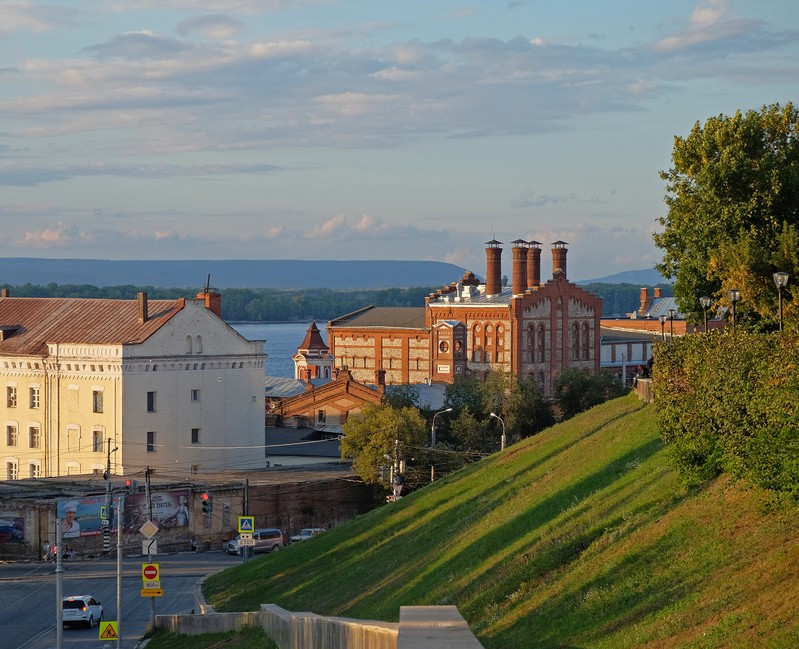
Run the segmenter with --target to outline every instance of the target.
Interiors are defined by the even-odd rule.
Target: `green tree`
[[[567,367],[555,379],[553,388],[555,401],[560,409],[563,419],[567,419],[594,406],[627,393],[627,388],[616,378],[607,373],[603,372],[596,374],[586,369]]]
[[[734,288],[742,292],[736,315],[738,321],[754,323],[761,320],[772,327],[776,318],[778,294],[772,282],[773,272],[784,271],[796,278],[799,271],[796,228],[799,223],[799,114],[792,104],[764,106],[760,111],[738,112],[732,117],[721,115],[708,119],[704,125],[697,122],[687,137],[675,136],[671,169],[659,173],[666,182],[668,215],[658,220],[664,230],[654,235],[655,244],[664,251],[663,260],[655,267],[666,277],[675,279],[674,293],[680,308],[694,322],[701,321],[703,312],[697,299],[705,294],[713,298],[715,308],[729,306],[728,291]],[[794,304],[786,304],[786,314],[794,314]]]
[[[505,411],[507,419],[506,423],[515,433],[520,438],[529,437],[554,424],[555,420],[550,405],[544,398],[536,382],[533,378],[528,377],[518,382],[518,389],[513,390],[509,396]]]
[[[416,408],[406,407],[395,409],[388,405],[368,404],[358,413],[350,416],[342,427],[343,437],[341,441],[341,457],[353,459],[353,468],[364,481],[371,484],[387,484],[382,480],[380,468],[392,462],[384,456],[393,457],[395,440],[399,440],[400,444],[412,447],[422,447],[426,445],[427,429],[425,422]]]

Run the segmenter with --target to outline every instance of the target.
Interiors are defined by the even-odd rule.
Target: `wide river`
[[[294,364],[291,359],[304,339],[311,322],[291,323],[231,323],[229,325],[249,340],[265,340],[265,350],[268,356],[265,366],[265,375],[272,377],[294,377]],[[327,336],[324,329],[326,322],[316,323],[322,334],[323,339],[327,342]]]

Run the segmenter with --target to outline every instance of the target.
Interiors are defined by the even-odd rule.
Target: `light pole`
[[[431,448],[435,448],[436,444],[436,428],[435,421],[437,416],[441,414],[450,412],[454,409],[451,407],[444,410],[437,412],[433,415],[432,421],[431,434]]]
[[[711,303],[711,298],[707,296],[703,296],[698,299],[704,311],[704,332],[707,333],[707,326],[708,322],[707,311]]]
[[[778,291],[779,299],[779,331],[783,332],[783,288],[787,285],[789,277],[788,273],[784,272],[777,272],[772,275]]]
[[[670,335],[669,340],[671,341],[673,338],[673,323],[676,311],[672,308],[667,312],[669,313],[670,329]]]
[[[730,299],[732,306],[732,314],[733,334],[736,330],[736,304],[740,299],[740,290],[736,289],[732,289],[728,291],[729,301]]]
[[[662,340],[665,341],[665,324],[667,317],[665,314],[661,314],[660,316],[659,314],[659,319],[661,326],[661,330]]]
[[[489,416],[496,419],[501,423],[502,428],[501,445],[501,450],[504,450],[506,446],[506,442],[505,425],[503,419],[497,415],[492,411]]]

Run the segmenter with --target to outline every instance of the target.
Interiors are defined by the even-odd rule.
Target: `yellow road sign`
[[[146,589],[142,588],[141,591],[141,597],[159,597],[163,596],[163,590],[159,588],[160,589]]]
[[[99,624],[99,640],[114,640],[118,639],[118,621],[101,621]]]
[[[155,581],[160,580],[160,568],[159,564],[154,564],[146,563],[142,565],[142,581]]]
[[[245,533],[252,533],[254,530],[254,516],[238,516],[238,531],[240,534]]]

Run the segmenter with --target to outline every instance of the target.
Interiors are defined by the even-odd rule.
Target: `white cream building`
[[[215,293],[200,293],[198,299],[148,300],[145,293],[135,300],[0,297],[0,416],[3,425],[0,434],[0,479],[101,474],[109,467],[112,474],[131,474],[147,468],[162,476],[183,479],[192,474],[264,467],[264,341],[248,341],[220,318],[221,297]]]

